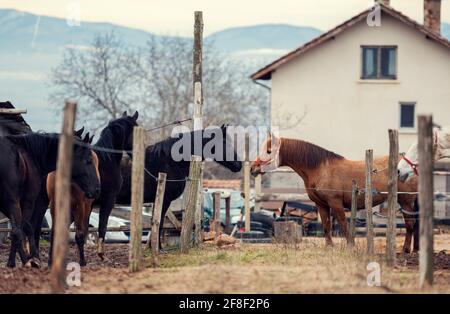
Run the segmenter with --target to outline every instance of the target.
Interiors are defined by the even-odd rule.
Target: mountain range
[[[51,87],[48,82],[47,76],[52,68],[60,62],[64,48],[70,46],[82,49],[88,46],[96,34],[113,31],[131,45],[138,46],[142,45],[149,39],[158,35],[142,30],[106,23],[81,22],[81,27],[69,26],[65,19],[37,15],[10,9],[0,9],[0,101],[10,100],[19,107],[28,108],[29,113],[27,119],[34,129],[54,130],[58,124],[55,115],[51,114],[47,99]],[[265,24],[253,26],[230,28],[212,34],[206,37],[204,41],[212,41],[215,47],[228,56],[250,63],[255,70],[285,53],[307,42],[320,34],[320,30],[312,27],[281,24]],[[442,23],[442,35],[450,39],[450,24]]]

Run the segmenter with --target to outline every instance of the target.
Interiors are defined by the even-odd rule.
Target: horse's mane
[[[110,121],[106,127],[100,132],[100,137],[95,146],[101,147],[109,149],[119,149],[114,147],[114,141],[118,138],[124,142],[126,136],[125,131],[126,127],[130,124],[134,124],[132,117],[122,117],[117,119]],[[95,150],[98,157],[103,160],[109,159],[111,160],[114,153],[99,150]],[[119,131],[119,135],[114,134],[113,130],[116,126]]]
[[[12,114],[4,115],[0,114],[0,133],[15,135],[22,134],[26,134],[32,132],[31,128],[24,119],[21,114]],[[4,102],[0,102],[0,109],[15,109],[15,107],[8,101]]]
[[[24,148],[24,149],[34,162],[38,163],[40,166],[45,167],[43,157],[47,151],[51,148],[55,150],[55,158],[58,147],[59,135],[56,133],[34,132],[29,134],[15,135],[8,135],[7,138],[14,143]]]
[[[307,168],[312,169],[316,168],[326,161],[330,161],[344,159],[344,157],[331,151],[325,149],[319,146],[302,140],[292,139],[283,138],[281,143],[280,152],[283,151],[283,158],[282,163],[287,162],[301,165]]]

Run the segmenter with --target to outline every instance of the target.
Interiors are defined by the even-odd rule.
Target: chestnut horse
[[[303,179],[308,196],[315,203],[322,220],[327,244],[332,244],[331,231],[331,208],[336,217],[341,226],[345,236],[348,240],[348,228],[344,208],[351,208],[352,180],[356,180],[359,188],[365,188],[365,162],[349,160],[339,155],[311,143],[302,140],[283,138],[279,138],[271,135],[262,145],[260,154],[251,165],[251,171],[253,175],[262,174],[268,169],[283,166],[287,166],[291,168]],[[403,214],[407,231],[403,248],[404,252],[409,253],[414,229],[415,216],[408,214],[413,212],[414,202],[416,198],[416,194],[398,194],[398,202],[403,210]],[[387,156],[374,159],[374,169],[380,170],[373,175],[373,188],[377,191],[387,191],[388,187],[387,170],[388,160]],[[413,178],[407,182],[398,182],[398,190],[404,192],[417,192],[417,180]],[[378,205],[386,201],[388,195],[375,193],[373,197],[373,206]],[[358,193],[357,209],[365,209],[365,198],[364,193]],[[418,250],[419,241],[417,232],[414,237],[414,250]]]
[[[94,199],[87,197],[84,192],[76,183],[72,182],[71,185],[71,216],[70,223],[74,222],[76,230],[75,239],[79,252],[79,264],[84,267],[86,263],[84,252],[84,248],[85,240],[88,234],[90,216]],[[49,173],[46,183],[47,192],[50,203],[50,209],[52,218],[52,222],[56,222],[55,213],[55,191],[56,171]],[[93,164],[94,164],[98,180],[100,181],[99,167],[99,163],[97,155],[94,151],[91,151]],[[52,223],[51,243],[48,262],[50,267],[52,255],[54,223]],[[89,139],[89,133],[87,133],[88,143],[92,143],[93,137]]]

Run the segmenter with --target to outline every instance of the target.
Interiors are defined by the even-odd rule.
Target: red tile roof
[[[250,76],[252,80],[267,80],[271,79],[271,73],[284,64],[311,49],[323,43],[334,39],[336,35],[351,27],[367,17],[372,12],[373,8],[370,8],[353,17],[325,33],[283,56],[259,70]],[[389,6],[379,3],[381,11],[400,21],[422,33],[429,39],[433,40],[443,45],[448,48],[450,48],[450,42],[439,34],[432,32],[422,25],[398,11]]]

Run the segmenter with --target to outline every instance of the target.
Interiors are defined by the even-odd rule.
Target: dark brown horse
[[[94,199],[87,196],[86,194],[76,183],[72,182],[71,185],[71,223],[74,222],[76,230],[75,237],[79,252],[79,262],[81,266],[85,266],[86,262],[84,252],[85,241],[89,230],[89,220],[92,209],[92,206]],[[55,194],[56,170],[47,176],[46,186],[48,195],[51,214],[53,222],[56,221],[55,214]],[[98,168],[99,163],[98,158],[96,153],[92,151],[92,159],[95,167],[98,180],[100,181],[100,176]],[[49,265],[51,265],[52,252],[53,246],[53,228],[52,226],[51,239],[51,243],[49,255]],[[87,133],[88,143],[91,144],[93,138],[89,138],[89,133]]]
[[[264,173],[266,169],[287,166],[293,169],[303,179],[308,196],[315,203],[322,220],[327,244],[332,244],[331,233],[331,208],[348,240],[348,231],[344,208],[351,208],[351,200],[352,180],[355,179],[360,188],[365,188],[365,162],[349,160],[337,154],[305,141],[294,139],[280,138],[270,135],[261,148],[260,155],[251,165],[251,171],[253,175]],[[414,229],[415,216],[409,215],[413,210],[416,194],[398,194],[398,202],[403,210],[403,214],[407,231],[404,244],[403,251],[409,253]],[[388,185],[387,171],[380,171],[373,175],[373,188],[377,191],[387,191]],[[417,179],[412,179],[407,182],[398,182],[398,190],[402,192],[417,192]],[[388,157],[374,158],[374,169],[387,169]],[[373,206],[378,205],[386,201],[388,195],[375,193],[373,197]],[[364,193],[359,193],[357,200],[358,209],[365,209],[365,198]],[[418,250],[418,234],[414,235],[414,250]]]

